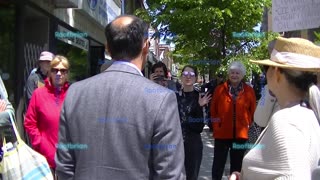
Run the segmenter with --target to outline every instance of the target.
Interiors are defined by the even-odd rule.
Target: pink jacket
[[[45,156],[51,168],[55,168],[55,163],[54,158],[56,151],[56,145],[58,141],[59,120],[60,116],[60,112],[69,84],[66,82],[60,91],[51,84],[47,78],[45,81],[45,87],[37,88],[33,93],[27,111],[25,118],[24,127],[30,138],[33,147],[36,151]]]

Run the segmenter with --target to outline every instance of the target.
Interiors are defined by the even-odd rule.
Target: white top
[[[320,159],[320,127],[315,116],[313,111],[299,105],[298,105],[280,110],[273,115],[267,127],[262,133],[257,141],[260,148],[254,148],[250,150],[243,160],[241,175],[241,180],[260,180],[283,179],[306,180],[311,179],[312,170],[316,168]]]

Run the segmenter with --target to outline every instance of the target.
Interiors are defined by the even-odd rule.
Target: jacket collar
[[[129,62],[116,62],[112,64],[105,72],[110,72],[115,71],[128,73],[140,76],[144,76],[143,75],[139,69],[133,64]]]

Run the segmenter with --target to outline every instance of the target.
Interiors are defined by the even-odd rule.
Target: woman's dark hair
[[[310,85],[318,83],[317,82],[317,76],[314,74],[310,72],[301,72],[301,74],[297,75],[293,75],[295,74],[293,70],[291,70],[279,68],[281,73],[283,73],[290,84],[293,84],[295,87],[304,92],[308,92]]]
[[[193,69],[194,73],[195,73],[195,77],[198,77],[198,72],[196,67],[191,65],[186,65],[182,68],[181,75],[182,77],[182,73],[186,68],[190,68]]]
[[[167,77],[168,75],[168,71],[166,65],[162,62],[158,61],[160,62],[158,62],[152,66],[151,71],[153,74],[157,68],[162,68],[163,69],[165,78],[169,78]]]

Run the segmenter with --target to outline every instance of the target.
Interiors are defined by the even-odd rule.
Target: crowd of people
[[[254,89],[245,82],[246,68],[240,61],[234,61],[229,66],[225,80],[222,73],[217,73],[217,78],[202,86],[199,92],[194,86],[198,77],[198,69],[191,65],[184,65],[180,75],[181,84],[168,79],[168,70],[164,63],[158,62],[152,67],[149,79],[143,76],[142,71],[146,63],[150,44],[148,37],[148,24],[135,16],[125,15],[118,17],[105,27],[106,49],[114,61],[100,68],[102,73],[70,85],[68,79],[70,64],[66,57],[45,51],[40,54],[38,68],[31,73],[26,84],[27,110],[24,122],[24,127],[30,139],[32,148],[44,156],[47,160],[55,179],[74,179],[78,180],[97,179],[148,179],[197,180],[203,155],[203,146],[201,134],[206,123],[211,128],[214,141],[214,156],[212,160],[212,180],[221,180],[224,170],[228,154],[230,154],[230,180],[283,179],[315,179],[319,170],[320,156],[320,93],[319,89],[320,47],[307,40],[299,38],[277,38],[272,44],[269,60],[250,61],[262,65],[268,82],[263,89],[258,104]],[[14,109],[8,100],[8,96],[2,80],[0,78],[0,128],[10,126],[8,113],[14,114]],[[261,129],[251,140],[250,138],[254,125]],[[161,90],[145,92],[147,88]],[[8,141],[15,141],[6,135]]]

